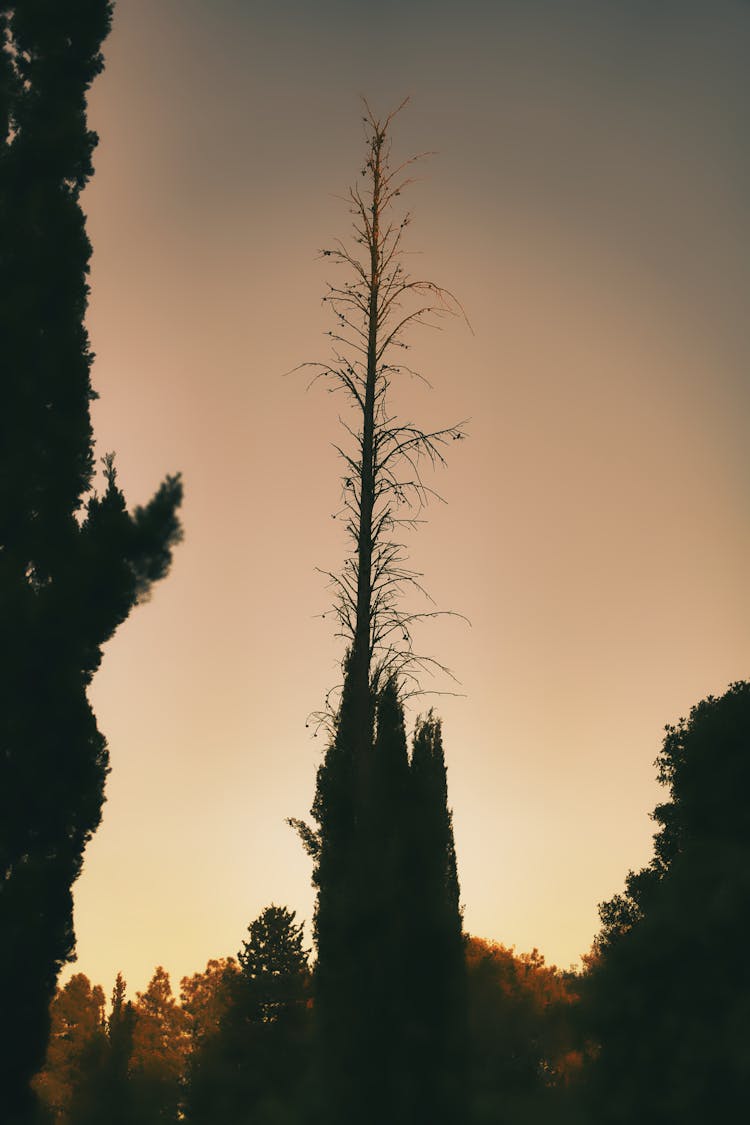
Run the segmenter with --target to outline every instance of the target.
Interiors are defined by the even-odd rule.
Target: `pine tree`
[[[300,1121],[307,1095],[309,1064],[309,976],[306,951],[303,946],[303,926],[295,923],[295,913],[272,904],[248,927],[248,937],[238,955],[240,971],[226,974],[226,998],[216,1031],[204,1037],[191,1064],[186,1119],[195,1125],[273,1125],[277,1122]]]
[[[303,924],[295,924],[295,912],[270,904],[248,928],[249,937],[238,954],[241,971],[237,979],[243,989],[246,1000],[244,1017],[255,1023],[269,1024],[282,1020],[297,1007],[304,1005],[305,977],[307,970],[307,953],[304,949]]]
[[[314,831],[295,821],[307,849],[314,860],[313,882],[317,889],[314,929],[317,958],[315,969],[315,1010],[318,1082],[321,1107],[334,1123],[345,1118],[350,1108],[357,1105],[363,1062],[366,1056],[356,1018],[362,1021],[367,1008],[367,958],[353,955],[367,938],[368,890],[362,874],[363,835],[358,796],[364,786],[364,761],[355,759],[352,748],[358,727],[352,680],[347,667],[335,731],[324,760],[318,769],[315,799],[312,810],[318,829]]]
[[[133,1098],[130,1072],[134,1041],[135,1010],[131,1001],[126,1000],[126,983],[121,973],[118,972],[112,994],[111,1012],[107,1022],[108,1050],[107,1064],[102,1084],[104,1096],[99,1107],[100,1120],[106,1113],[112,1125],[129,1125],[133,1118],[132,1102]]]
[[[0,6],[0,341],[2,373],[0,416],[0,623],[3,639],[3,665],[0,671],[0,989],[8,1038],[0,1047],[0,1095],[8,1124],[28,1121],[33,1109],[28,1083],[44,1060],[51,1000],[60,968],[74,956],[71,888],[80,871],[84,849],[100,820],[109,753],[87,700],[87,688],[100,663],[102,645],[168,568],[180,531],[176,513],[182,495],[179,477],[167,478],[149,505],[130,514],[117,484],[112,456],[105,458],[105,492],[99,498],[92,490],[95,469],[90,414],[92,357],[84,324],[90,252],[79,196],[92,172],[91,156],[97,138],[86,126],[86,91],[102,66],[100,47],[111,21],[109,0],[18,0]]]

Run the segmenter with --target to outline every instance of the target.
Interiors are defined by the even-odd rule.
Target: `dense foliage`
[[[688,719],[668,728],[657,764],[659,780],[668,788],[669,799],[656,807],[653,816],[659,826],[652,861],[645,869],[628,875],[625,891],[600,907],[603,926],[596,945],[586,990],[591,1033],[601,1048],[592,1074],[591,1113],[599,1122],[696,1123],[728,1117],[744,1102],[750,1076],[750,964],[742,954],[750,920],[750,813],[746,799],[750,783],[750,683],[734,683],[721,698],[708,697],[693,708]]]
[[[294,924],[295,913],[271,904],[249,927],[249,935],[238,955],[239,968],[232,967],[214,981],[219,999],[218,1017],[212,1030],[202,1036],[190,1060],[186,1118],[197,1125],[230,1125],[271,1125],[275,1122],[301,1121],[309,1098],[311,1021],[308,1003],[310,991],[307,953],[303,947],[303,926]]]
[[[505,1121],[544,1125],[580,1122],[573,1101],[582,1077],[584,1057],[577,1013],[579,978],[571,972],[564,973],[546,964],[539,952],[518,955],[506,946],[468,937],[466,947],[469,1024],[469,1087],[472,1107],[467,1119],[477,1125],[494,1125]]]
[[[3,401],[0,410],[0,624],[3,638],[0,677],[0,985],[6,1029],[13,1028],[0,1049],[0,1085],[6,1122],[26,1122],[33,1111],[28,1082],[43,1060],[48,1031],[48,1010],[60,969],[74,951],[71,888],[80,871],[84,849],[100,820],[108,755],[85,692],[100,662],[102,647],[151,585],[167,572],[180,533],[176,513],[181,497],[180,478],[168,477],[147,507],[128,513],[111,457],[105,459],[105,490],[100,497],[93,492],[94,458],[90,417],[92,356],[84,324],[90,251],[79,197],[92,171],[91,156],[97,138],[86,126],[86,91],[103,64],[99,48],[109,28],[111,7],[107,0],[20,0],[0,6],[0,345]]]
[[[319,827],[306,837],[315,861],[314,878],[318,893],[314,928],[318,955],[315,976],[316,1017],[326,1115],[345,1122],[354,1111],[362,1122],[379,1121],[386,1113],[392,1122],[459,1120],[463,1111],[465,994],[458,879],[440,725],[431,715],[417,726],[412,753],[408,752],[403,712],[395,679],[389,679],[376,697],[374,734],[364,753],[353,754],[349,731],[356,714],[347,676],[337,727],[318,776],[313,814]]]
[[[107,1018],[103,990],[78,973],[59,991],[52,1005],[53,1032],[45,1066],[34,1083],[54,1125],[88,1125],[103,1121],[135,1125],[186,1120],[194,1125],[303,1125],[316,1119],[315,1088],[319,1055],[314,1045],[310,977],[300,927],[286,908],[270,906],[251,925],[240,955],[245,964],[231,958],[210,961],[204,971],[182,979],[179,1005],[175,1003],[165,970],[157,968],[147,990],[128,1003],[122,978],[118,976]],[[469,937],[465,944],[470,1029],[466,1060],[473,1094],[464,1121],[483,1125],[505,1119],[511,1107],[516,1121],[556,1121],[560,1094],[581,1064],[569,1015],[576,998],[571,978],[546,965],[537,954],[519,955],[504,947]],[[412,1122],[434,1120],[412,1105]],[[409,1050],[399,1026],[393,1027],[402,1047]],[[442,989],[439,977],[431,978],[437,994]]]
[[[345,960],[363,1005],[355,1032],[376,1054],[383,1090],[350,1088],[388,1111],[388,1120],[423,1125],[454,1119],[472,1125],[630,1125],[691,1125],[725,1116],[742,1104],[750,1069],[748,969],[744,959],[716,953],[742,949],[750,904],[750,822],[744,797],[750,777],[750,683],[734,683],[722,697],[703,700],[679,724],[669,727],[656,765],[669,797],[656,808],[655,856],[646,869],[628,876],[625,891],[600,907],[603,925],[583,973],[561,972],[535,952],[519,955],[507,947],[455,933],[457,891],[439,726],[430,716],[420,724],[409,756],[396,692],[380,696],[369,791],[378,798],[369,814],[360,863],[371,862],[369,916],[364,893],[346,900],[374,930],[358,937],[367,958]],[[54,1125],[88,1125],[117,1088],[118,1125],[186,1120],[213,1125],[304,1125],[327,1119],[320,1087],[335,1070],[322,1055],[331,1039],[320,1035],[319,997],[311,988],[301,929],[287,909],[271,906],[250,927],[237,960],[211,961],[204,972],[182,981],[182,1005],[175,1004],[165,972],[158,968],[148,989],[128,1006],[118,977],[108,1020],[104,1014],[104,993],[80,974],[71,978],[52,1005],[53,1035],[37,1087]],[[417,854],[421,838],[434,861],[441,840],[444,860],[431,868],[439,893],[429,886],[429,864]],[[444,1021],[452,982],[462,989],[451,1024]],[[456,1117],[455,1075],[465,1077],[462,1117]],[[410,867],[398,842],[405,832],[416,850]],[[436,789],[422,812],[416,794]],[[350,1023],[337,1026],[343,1051]],[[381,853],[371,856],[365,846],[375,840]],[[451,960],[461,950],[461,973]]]

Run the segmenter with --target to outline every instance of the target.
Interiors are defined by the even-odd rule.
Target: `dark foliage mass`
[[[86,126],[86,91],[102,65],[100,46],[109,28],[112,7],[104,0],[22,0],[0,6],[0,361],[2,368],[0,419],[0,622],[3,644],[0,686],[0,993],[9,1037],[0,1050],[0,1085],[6,1122],[24,1122],[32,1111],[27,1083],[44,1058],[49,1008],[59,970],[74,953],[70,889],[80,871],[84,847],[99,823],[108,756],[85,691],[100,662],[102,647],[135,604],[168,569],[180,532],[176,513],[182,495],[179,477],[167,478],[149,505],[130,514],[117,484],[112,457],[106,458],[104,494],[93,494],[94,459],[90,414],[92,357],[84,324],[90,251],[79,196],[92,171],[91,156],[97,138]]]
[[[287,908],[270,906],[252,923],[238,961],[232,958],[209,961],[205,971],[181,980],[181,1003],[175,1003],[166,971],[158,967],[147,989],[132,1002],[126,1001],[124,980],[118,975],[107,1019],[103,990],[78,972],[57,993],[52,1005],[52,1033],[45,1066],[34,1082],[48,1120],[56,1125],[90,1125],[105,1122],[117,1125],[176,1125],[181,1120],[200,1125],[306,1125],[320,1118],[319,1050],[314,1043],[314,1004],[302,931]],[[539,1125],[565,1121],[567,1083],[580,1070],[581,1054],[574,1049],[569,1014],[576,1002],[571,977],[545,965],[539,954],[519,955],[504,947],[469,937],[465,943],[469,1024],[466,1057],[471,1089],[461,1122],[491,1125],[507,1120]],[[433,1105],[412,1102],[408,1118],[415,1125],[432,1120]],[[405,1046],[407,1021],[403,1014],[392,1028],[401,1046]],[[397,1119],[407,1119],[406,1111],[396,1102],[388,1111]],[[402,1099],[410,1094],[401,1068]],[[431,981],[438,997],[442,987],[439,977]]]
[[[590,1106],[594,1120],[620,1125],[634,1121],[671,1125],[731,1119],[746,1101],[750,1072],[750,965],[744,951],[750,916],[750,814],[746,797],[750,783],[750,683],[734,683],[720,699],[709,697],[693,708],[688,719],[668,728],[657,763],[659,780],[668,787],[669,799],[656,807],[653,816],[659,827],[652,861],[646,868],[628,875],[625,891],[600,907],[603,924],[586,984],[589,1030],[598,1045],[596,1062],[591,1072]]]
[[[440,722],[431,712],[416,725],[411,759],[410,784],[411,809],[406,830],[406,851],[410,902],[408,914],[412,930],[407,946],[407,977],[414,1010],[408,1048],[416,1084],[416,1104],[422,1116],[416,1119],[447,1123],[461,1119],[466,1099],[466,986],[458,875]]]
[[[271,904],[249,927],[249,936],[239,954],[239,971],[225,974],[223,1010],[212,1033],[204,1036],[189,1065],[189,1091],[186,1119],[195,1125],[230,1125],[267,1125],[304,1120],[310,1077],[310,980],[301,924],[296,926],[294,913]]]
[[[237,959],[210,960],[205,971],[182,979],[180,1003],[173,996],[168,973],[158,966],[145,992],[138,993],[135,1002],[125,1000],[126,984],[118,974],[108,1019],[104,1012],[104,992],[76,973],[57,994],[51,1006],[52,1033],[44,1067],[35,1080],[44,1117],[58,1125],[176,1125],[180,1120],[196,1125],[275,1125],[306,1122],[312,1076],[310,975],[300,926],[287,908],[269,905],[253,923]]]
[[[374,737],[363,755],[354,755],[349,739],[351,697],[345,682],[338,725],[319,773],[313,813],[319,827],[312,846],[315,862],[314,880],[318,889],[315,928],[318,957],[315,976],[315,1000],[325,1116],[332,1120],[380,1121],[386,1115],[391,1122],[460,1121],[463,1090],[465,1035],[465,986],[458,882],[439,721],[431,716],[418,725],[411,757],[408,752],[403,713],[395,681],[390,679],[377,697]]]
[[[301,928],[287,908],[270,906],[250,926],[237,960],[211,961],[204,972],[182,980],[182,1005],[175,1004],[164,969],[157,969],[147,990],[129,1005],[118,977],[109,1020],[104,1017],[104,993],[79,973],[58,993],[52,1007],[53,1034],[44,1069],[35,1081],[48,1120],[56,1125],[88,1125],[105,1120],[130,1125],[186,1120],[195,1125],[297,1125],[348,1120],[473,1125],[631,1125],[696,1125],[735,1117],[744,1100],[750,1065],[747,967],[742,953],[749,905],[750,824],[744,796],[750,776],[750,683],[736,683],[719,699],[707,698],[667,733],[656,765],[670,796],[653,813],[659,827],[652,864],[627,878],[626,891],[601,906],[603,925],[584,973],[560,972],[536,952],[519,955],[505,946],[460,935],[458,891],[439,725],[430,715],[419,724],[408,755],[401,708],[393,684],[379,696],[368,770],[368,800],[351,817],[352,772],[333,772],[346,758],[333,741],[320,771],[316,811],[321,832],[307,834],[321,890],[316,921],[320,976],[312,988]],[[331,848],[328,867],[324,828],[332,841],[345,840],[357,859],[356,870]],[[367,886],[357,885],[356,872],[366,872]]]
[[[579,981],[578,975],[548,966],[538,952],[517,955],[511,948],[471,937],[466,944],[469,1026],[469,1077],[470,1111],[466,1119],[476,1125],[495,1125],[507,1121],[527,1125],[582,1125],[573,1096],[577,1091],[584,1061],[576,1015]]]

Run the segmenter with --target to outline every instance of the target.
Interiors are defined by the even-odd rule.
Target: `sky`
[[[133,994],[162,963],[174,982],[239,949],[249,922],[272,900],[312,920],[311,864],[284,818],[307,816],[324,743],[304,724],[338,676],[342,645],[333,637],[323,570],[337,569],[345,548],[337,521],[339,404],[290,369],[327,356],[324,247],[347,234],[350,217],[340,197],[357,177],[364,153],[361,94],[381,116],[410,96],[392,131],[395,158],[429,151],[408,194],[410,268],[456,293],[470,320],[412,333],[410,355],[433,389],[410,380],[393,387],[393,409],[427,427],[467,420],[468,440],[451,446],[448,466],[431,481],[444,498],[408,546],[436,605],[466,615],[425,625],[421,647],[456,672],[459,695],[423,698],[442,715],[466,930],[567,967],[588,950],[598,927],[597,910],[651,854],[656,759],[665,726],[750,672],[748,366],[750,151],[746,125],[750,8],[737,0],[540,0],[384,1],[118,0],[103,71],[90,95],[90,122],[101,137],[84,203],[94,250],[88,325],[96,357],[94,423],[100,453],[115,449],[120,482],[131,505],[146,502],[167,472],[183,471],[185,536],[170,575],[110,641],[90,696],[112,758],[104,812],[74,894],[79,970],[108,989],[122,970]]]

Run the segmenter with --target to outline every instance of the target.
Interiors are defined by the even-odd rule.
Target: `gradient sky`
[[[238,949],[248,923],[272,900],[312,917],[309,861],[283,818],[308,813],[322,747],[304,724],[337,676],[340,647],[332,638],[322,568],[336,568],[344,547],[337,523],[337,402],[285,372],[304,360],[326,358],[325,267],[316,252],[349,229],[341,194],[357,175],[363,154],[360,93],[382,114],[412,95],[394,130],[395,156],[436,149],[411,192],[413,269],[457,293],[472,323],[412,335],[413,360],[435,386],[396,388],[392,405],[426,425],[470,419],[470,441],[450,447],[450,465],[434,483],[445,497],[412,545],[412,558],[440,607],[466,613],[472,627],[448,619],[424,629],[422,646],[457,672],[465,697],[435,700],[444,725],[466,929],[567,966],[588,949],[597,928],[597,908],[651,852],[654,767],[664,728],[701,699],[750,674],[748,364],[750,157],[747,126],[750,8],[737,0],[516,0],[444,2],[118,0],[103,73],[90,96],[91,124],[100,134],[95,176],[84,198],[94,250],[89,326],[96,355],[94,420],[100,452],[113,449],[128,502],[144,503],[167,471],[185,474],[185,537],[171,574],[109,644],[91,696],[113,760],[104,814],[75,891],[79,969],[109,989],[118,969],[139,989],[159,962],[178,978]]]

